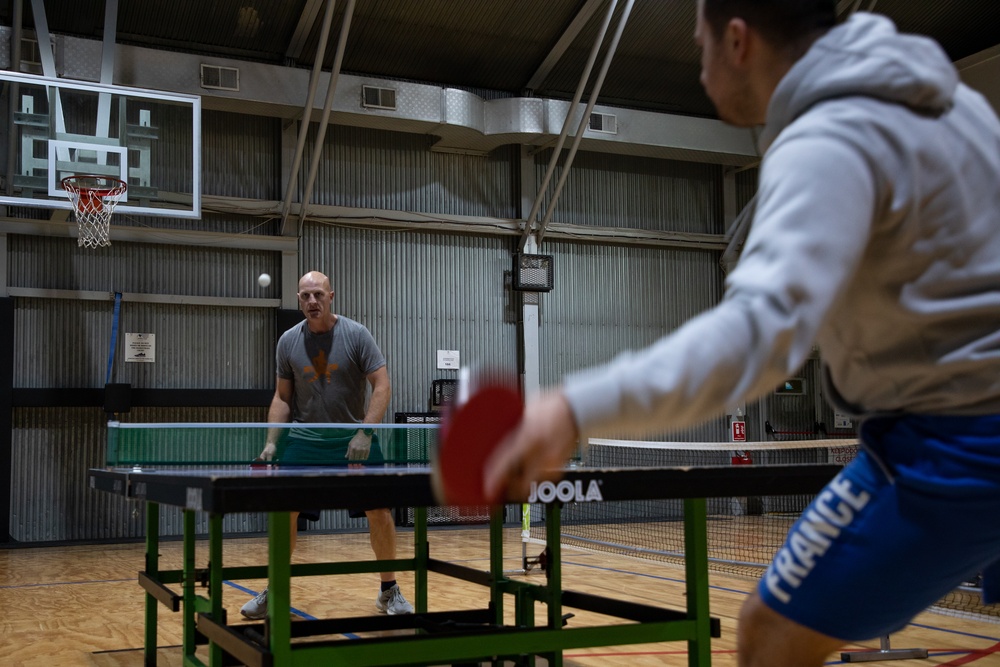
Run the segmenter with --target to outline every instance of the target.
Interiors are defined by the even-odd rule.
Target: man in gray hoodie
[[[740,667],[815,667],[846,642],[873,638],[895,631],[958,584],[982,571],[986,602],[1000,600],[1000,268],[1000,122],[983,97],[962,84],[942,48],[927,38],[900,34],[886,18],[862,12],[835,26],[835,0],[699,0],[695,38],[702,50],[702,83],[724,121],[743,127],[764,126],[760,138],[763,154],[755,219],[737,268],[728,276],[723,301],[644,350],[624,353],[608,364],[575,374],[526,405],[523,422],[495,453],[484,474],[487,494],[503,488],[525,498],[531,480],[555,476],[579,441],[605,434],[642,434],[693,425],[767,393],[802,366],[814,344],[821,348],[828,391],[840,408],[862,418],[862,453],[808,507],[740,615],[739,632]]]

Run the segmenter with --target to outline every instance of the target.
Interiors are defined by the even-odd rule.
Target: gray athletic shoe
[[[397,584],[388,590],[380,593],[376,598],[375,605],[379,612],[391,615],[410,614],[414,612],[414,607],[405,599]]]
[[[265,618],[267,614],[267,606],[268,590],[266,588],[254,598],[248,602],[240,609],[240,613],[245,617],[253,620],[257,620]]]

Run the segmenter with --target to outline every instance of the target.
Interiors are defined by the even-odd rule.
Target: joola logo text
[[[556,484],[548,481],[540,483],[532,482],[530,491],[529,503],[549,503],[555,500],[563,502],[579,502],[604,501],[600,489],[600,481],[591,479],[585,493],[583,489],[583,482],[579,480],[573,482],[565,480]]]

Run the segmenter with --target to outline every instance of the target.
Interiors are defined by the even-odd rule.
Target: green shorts
[[[350,465],[361,465],[368,467],[384,465],[384,458],[377,433],[373,435],[368,458],[363,462],[347,460],[348,447],[358,429],[322,429],[294,428],[286,431],[278,443],[276,461],[279,466],[288,468],[329,467],[346,467]],[[360,507],[348,508],[349,516],[353,518],[362,518],[367,510],[382,509],[381,505],[377,507]],[[311,521],[318,521],[320,517],[320,509],[300,510],[300,516]]]

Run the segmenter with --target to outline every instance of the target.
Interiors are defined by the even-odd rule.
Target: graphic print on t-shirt
[[[311,358],[313,363],[312,366],[306,366],[303,370],[304,375],[310,383],[315,382],[321,378],[324,378],[326,384],[330,384],[332,379],[332,372],[338,370],[338,363],[329,364],[327,354],[325,350],[320,350],[316,356]],[[311,373],[312,377],[309,377]]]

